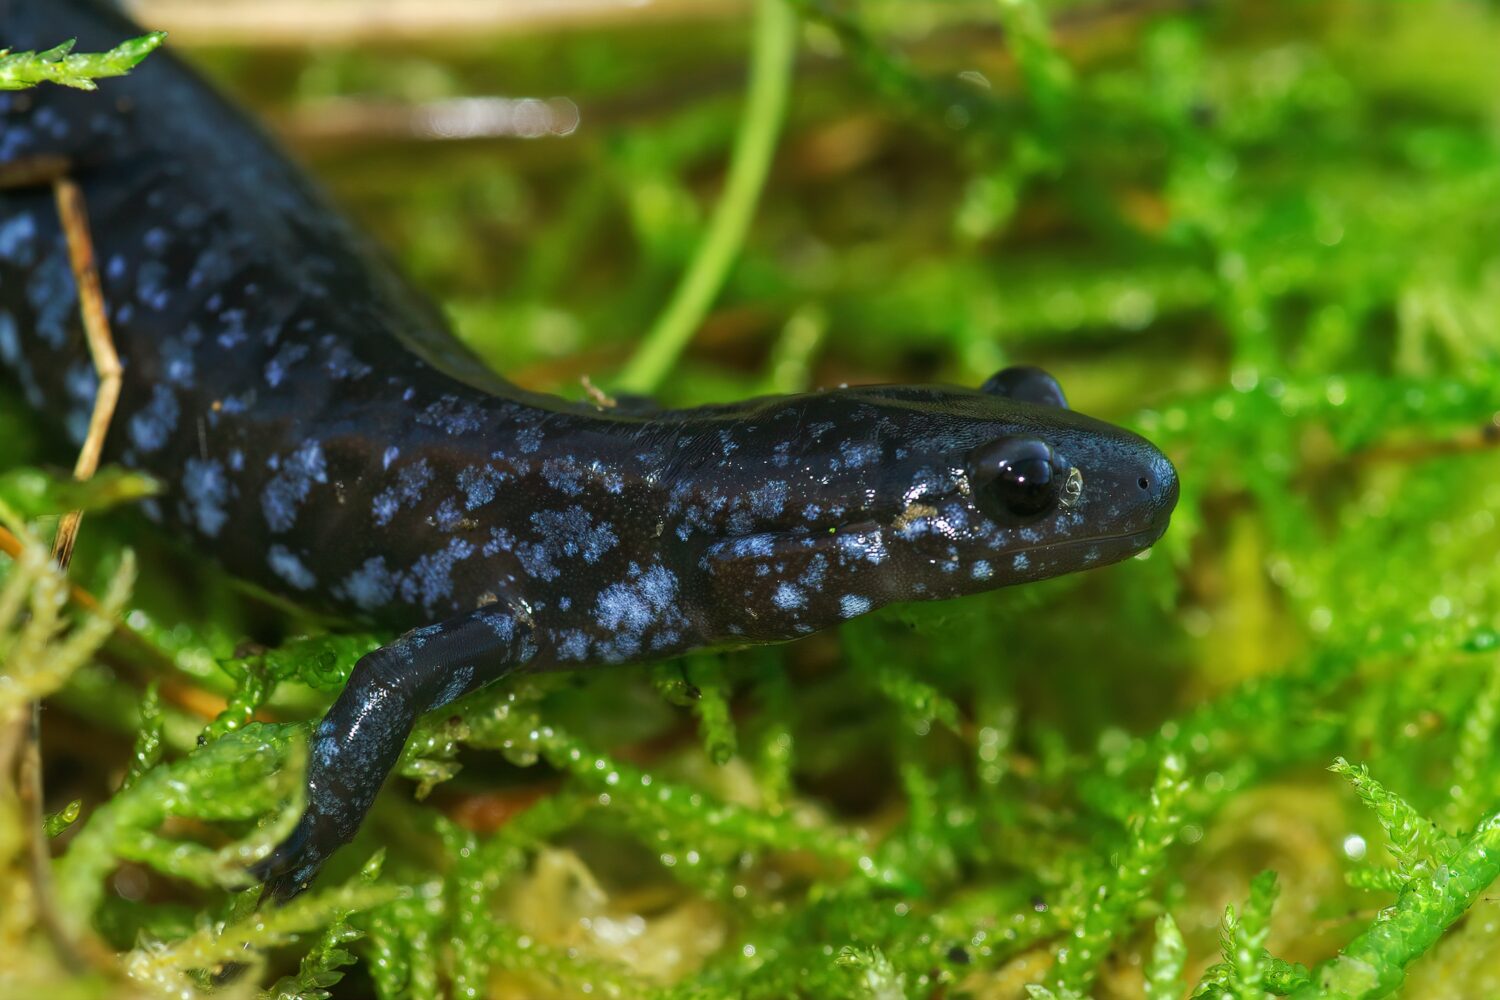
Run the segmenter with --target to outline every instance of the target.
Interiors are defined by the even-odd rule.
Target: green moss
[[[94,80],[125,75],[162,44],[166,37],[164,32],[153,32],[124,42],[107,52],[94,54],[72,53],[74,42],[70,40],[46,51],[12,53],[0,49],[0,90],[18,90],[46,82],[83,90],[96,90]]]
[[[284,998],[326,995],[730,998],[1408,996],[1494,993],[1494,951],[1474,908],[1496,877],[1500,702],[1500,468],[1493,445],[1500,394],[1500,151],[1494,128],[1500,13],[1480,5],[1230,4],[1209,9],[1013,1],[794,0],[800,46],[782,110],[787,25],[762,22],[759,119],[743,122],[749,21],[577,26],[565,33],[197,55],[235,91],[281,115],[300,154],[446,304],[476,348],[526,386],[574,394],[621,374],[685,404],[846,382],[937,380],[976,384],[1004,362],[1054,369],[1079,409],[1132,425],[1170,451],[1184,488],[1171,531],[1148,557],[1096,572],[952,603],[892,608],[804,642],[632,669],[525,678],[423,718],[365,829],[293,908],[259,914],[241,873],[297,815],[302,741],[361,655],[386,639],[266,603],[153,533],[129,509],[153,484],[114,470],[79,488],[13,392],[0,393],[0,501],[26,549],[0,571],[0,708],[12,725],[31,694],[41,695],[53,896],[67,934],[99,937],[112,966],[67,980],[43,930],[12,771],[0,775],[0,985],[68,982],[80,998],[113,995],[121,976],[191,996],[226,962],[248,962],[237,983]],[[575,136],[526,144],[319,143],[296,127],[335,110],[324,99],[376,92],[412,99],[501,92],[570,95],[583,113]],[[44,554],[53,514],[88,508],[72,579],[102,596],[109,621],[67,609]],[[782,136],[769,172],[725,191],[737,134],[775,135]],[[692,310],[666,309],[688,273]]]

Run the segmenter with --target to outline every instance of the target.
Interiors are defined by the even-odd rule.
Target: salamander
[[[1056,380],[1034,367],[1005,369],[977,389],[912,384],[847,387],[686,409],[612,408],[523,391],[489,371],[453,336],[441,315],[250,120],[167,50],[94,94],[51,88],[0,96],[0,166],[61,157],[86,198],[113,338],[124,366],[121,400],[107,438],[106,459],[157,476],[166,492],[143,503],[144,513],[241,576],[304,605],[405,633],[362,659],[311,737],[305,810],[292,834],[253,870],[273,900],[296,895],[358,827],[419,715],[519,671],[563,670],[667,658],[691,649],[788,641],[896,602],[951,598],[1114,563],[1151,546],[1165,530],[1179,490],[1171,462],[1142,437],[1071,410]],[[63,234],[47,189],[0,191],[0,362],[32,406],[79,443],[96,389]],[[140,30],[101,0],[0,0],[0,47],[39,49],[76,36],[81,51],[103,50]]]

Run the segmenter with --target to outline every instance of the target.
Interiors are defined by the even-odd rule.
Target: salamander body
[[[1178,491],[1171,463],[1143,438],[1071,411],[1051,378],[1033,369],[1007,369],[977,390],[928,386],[857,387],[682,410],[621,412],[522,391],[483,368],[451,334],[443,318],[250,122],[166,51],[89,94],[52,88],[0,96],[0,165],[62,157],[86,197],[113,337],[124,365],[122,398],[105,447],[107,459],[154,474],[167,488],[145,511],[241,576],[307,605],[408,633],[364,659],[313,737],[307,812],[295,833],[256,870],[278,899],[303,889],[332,850],[352,836],[418,715],[517,670],[554,670],[661,658],[699,647],[789,640],[896,601],[947,598],[1107,564],[1149,547],[1164,531]],[[78,297],[49,190],[0,190],[0,361],[32,405],[81,442],[97,385],[78,318]],[[0,0],[0,47],[37,49],[77,36],[80,50],[103,50],[140,29],[94,0]]]

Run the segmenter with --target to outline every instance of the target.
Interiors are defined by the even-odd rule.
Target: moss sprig
[[[165,41],[166,32],[152,32],[123,42],[105,53],[73,53],[74,39],[44,51],[9,52],[0,49],[0,90],[19,90],[45,82],[87,91],[98,89],[95,80],[126,75]]]
[[[1145,981],[1145,994],[1148,1000],[1179,1000],[1185,990],[1184,973],[1187,956],[1186,947],[1180,930],[1170,913],[1165,913],[1156,921],[1155,936]]]
[[[1054,983],[1059,990],[1087,991],[1092,985],[1101,962],[1107,957],[1116,937],[1130,926],[1143,899],[1154,887],[1167,863],[1166,851],[1176,839],[1182,821],[1178,808],[1189,788],[1186,757],[1175,753],[1164,756],[1147,800],[1142,804],[1108,879],[1097,885],[1082,923],[1074,929],[1057,953]]]
[[[1460,919],[1500,874],[1500,815],[1490,815],[1465,837],[1444,866],[1414,874],[1392,908],[1385,910],[1332,959],[1313,970],[1310,981],[1291,994],[1294,1000],[1307,1000],[1331,994],[1371,1000],[1389,995],[1401,986],[1408,965],[1429,949],[1454,922]]]

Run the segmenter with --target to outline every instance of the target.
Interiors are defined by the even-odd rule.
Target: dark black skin
[[[977,390],[924,386],[857,387],[678,411],[583,406],[520,391],[481,367],[452,336],[440,316],[247,119],[165,51],[122,80],[105,82],[96,95],[53,88],[0,98],[0,167],[39,155],[65,157],[87,200],[115,341],[126,369],[105,458],[158,476],[168,492],[146,510],[242,576],[306,605],[410,632],[362,660],[313,737],[307,810],[294,834],[254,869],[274,900],[300,893],[332,851],[352,837],[419,715],[511,673],[659,659],[696,648],[789,640],[896,601],[948,598],[1108,564],[1150,547],[1165,529],[1178,493],[1174,469],[1158,450],[1135,434],[1070,411],[1055,380],[1037,369],[1006,369]],[[73,287],[48,190],[0,191],[0,360],[36,406],[80,440],[94,392]],[[77,36],[80,51],[102,50],[141,30],[91,0],[0,0],[0,44],[23,50]]]

